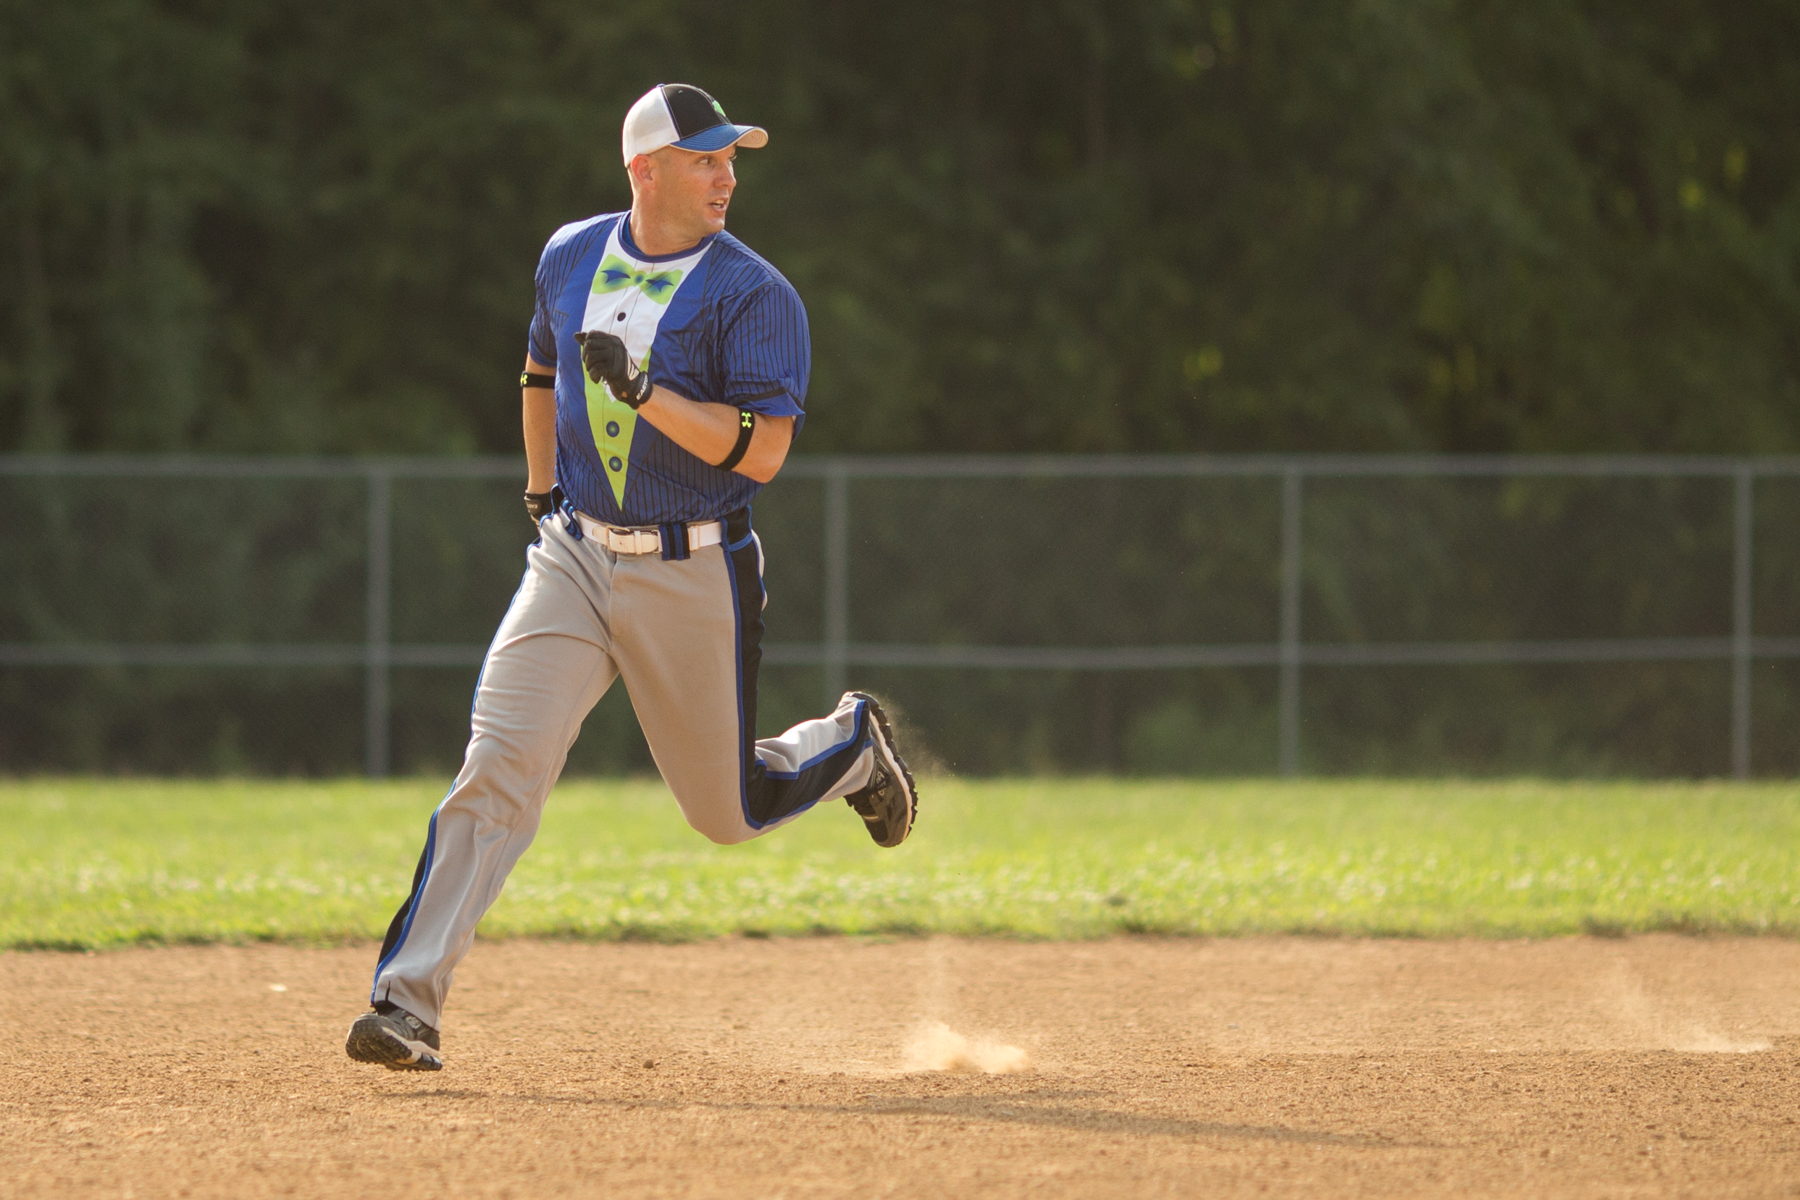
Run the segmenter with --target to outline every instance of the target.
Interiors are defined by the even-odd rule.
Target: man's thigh
[[[744,811],[745,729],[755,729],[755,678],[760,658],[761,592],[759,579],[735,580],[727,551],[716,545],[696,550],[687,560],[621,559],[615,576],[614,653],[653,756],[690,825],[716,842],[737,842],[756,834]]]
[[[584,718],[615,677],[609,620],[611,569],[604,553],[572,539],[555,519],[543,523],[543,539],[528,552],[528,569],[486,656],[472,711],[471,758],[499,756],[511,770],[537,775],[552,760],[557,771]],[[495,743],[482,750],[483,740]]]

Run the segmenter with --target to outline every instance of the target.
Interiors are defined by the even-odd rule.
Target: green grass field
[[[915,837],[895,852],[875,849],[844,805],[834,804],[748,846],[715,847],[687,829],[659,782],[567,781],[552,795],[540,834],[482,927],[483,934],[675,939],[728,934],[943,932],[1082,938],[1121,930],[1191,934],[1290,932],[1424,936],[1501,936],[1658,930],[1800,933],[1800,788],[1793,785],[1041,780],[988,782],[929,780]],[[440,782],[163,782],[54,779],[0,784],[0,947],[99,947],[142,942],[278,939],[328,941],[379,936],[407,887]]]

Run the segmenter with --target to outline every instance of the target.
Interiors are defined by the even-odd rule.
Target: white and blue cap
[[[624,161],[628,166],[634,157],[671,145],[690,151],[717,151],[738,143],[750,149],[766,146],[769,136],[761,127],[732,124],[719,103],[703,89],[685,84],[661,84],[650,89],[633,104],[624,121],[622,142]]]

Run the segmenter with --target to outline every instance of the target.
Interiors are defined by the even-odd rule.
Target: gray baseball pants
[[[456,966],[472,945],[475,928],[537,832],[541,811],[585,717],[616,678],[622,677],[654,758],[688,823],[716,843],[741,843],[792,819],[819,801],[841,797],[867,784],[873,759],[865,703],[848,694],[833,713],[768,739],[755,739],[756,684],[762,631],[761,551],[744,511],[727,518],[724,542],[686,552],[685,531],[665,527],[664,542],[679,542],[684,557],[614,554],[559,514],[542,521],[522,583],[487,653],[472,709],[471,735],[461,772],[432,816],[410,895],[393,920],[380,954],[371,1001],[391,1001],[436,1028]]]

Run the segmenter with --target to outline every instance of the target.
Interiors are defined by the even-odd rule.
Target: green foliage
[[[896,450],[1280,448],[1794,450],[1800,439],[1796,320],[1800,318],[1800,10],[1782,0],[1724,2],[1508,0],[1043,3],[910,0],[880,6],[690,0],[418,4],[283,0],[0,0],[0,446],[17,449],[506,450],[517,445],[516,372],[537,250],[555,226],[626,202],[615,146],[625,105],[651,82],[682,77],[711,87],[734,116],[769,126],[770,148],[745,154],[733,227],[795,280],[812,313],[817,359],[809,448]]]
[[[1425,936],[1528,936],[1656,930],[1800,933],[1796,846],[1800,846],[1800,793],[1792,786],[1474,784],[1058,781],[972,783],[930,778],[916,836],[897,852],[875,850],[853,816],[836,803],[743,847],[716,848],[686,829],[665,790],[649,782],[565,783],[551,796],[540,834],[482,927],[484,934],[674,939],[735,933],[946,932],[1083,938],[1121,931],[1196,934],[1299,932]],[[0,785],[0,946],[99,947],[126,943],[279,938],[310,941],[379,937],[405,893],[437,787],[423,784],[170,784],[47,779]]]

